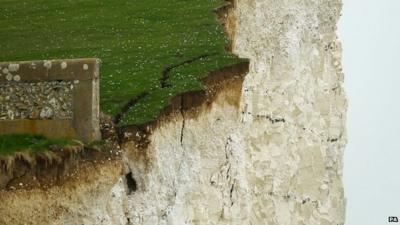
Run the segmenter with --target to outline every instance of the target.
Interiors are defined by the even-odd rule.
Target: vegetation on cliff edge
[[[102,59],[101,78],[101,107],[102,111],[117,118],[118,126],[142,124],[154,120],[175,95],[188,91],[202,90],[202,86],[199,80],[211,71],[244,61],[225,51],[228,41],[224,35],[223,28],[217,21],[212,10],[224,3],[222,0],[160,0],[154,1],[132,0],[76,0],[72,1],[50,0],[3,0],[0,5],[0,61],[20,61],[27,60],[96,57]]]
[[[16,152],[20,152],[22,151],[31,153],[35,154],[47,151],[52,148],[57,148],[57,149],[74,147],[83,145],[81,143],[73,140],[67,139],[49,139],[39,135],[21,134],[17,134],[13,135],[0,135],[0,157],[3,156],[12,155]]]

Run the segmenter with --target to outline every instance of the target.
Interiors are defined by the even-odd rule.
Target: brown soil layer
[[[249,63],[243,63],[224,68],[210,73],[202,82],[205,88],[203,91],[187,92],[179,95],[174,98],[169,105],[165,107],[158,118],[151,122],[136,126],[128,126],[122,127],[117,130],[119,138],[121,144],[133,141],[136,143],[136,147],[145,150],[150,142],[148,138],[151,134],[160,124],[168,122],[174,119],[175,115],[184,112],[187,118],[196,118],[199,113],[205,111],[198,109],[205,107],[206,110],[210,108],[216,97],[221,93],[227,89],[235,90],[237,96],[228,103],[239,106],[242,85],[244,78],[248,71]]]
[[[6,165],[7,161],[0,161],[1,168],[0,171],[0,191],[12,191],[22,189],[26,190],[35,189],[47,189],[56,186],[64,185],[70,183],[88,181],[88,175],[92,173],[105,164],[112,162],[117,165],[122,164],[120,159],[121,153],[116,147],[106,151],[86,148],[77,152],[59,151],[55,152],[51,159],[41,156],[37,156],[33,159],[34,163],[28,161],[24,158],[19,157],[15,158],[11,164]]]

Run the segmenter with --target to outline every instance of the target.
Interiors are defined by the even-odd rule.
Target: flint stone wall
[[[74,138],[88,142],[100,139],[99,118],[99,71],[100,61],[97,59],[75,59],[73,60],[57,60],[22,62],[10,62],[0,63],[0,135],[15,133],[22,133],[41,134],[51,138]]]

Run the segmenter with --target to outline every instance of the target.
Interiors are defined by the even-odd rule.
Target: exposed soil
[[[145,149],[150,142],[148,139],[152,131],[158,127],[160,123],[164,123],[172,120],[177,113],[181,115],[181,111],[193,118],[194,118],[202,111],[198,110],[202,107],[209,108],[216,97],[227,88],[231,89],[239,89],[238,94],[240,92],[244,78],[248,71],[248,63],[244,63],[224,68],[211,73],[207,77],[202,80],[205,89],[201,91],[187,92],[179,95],[172,99],[171,103],[165,107],[156,120],[143,124],[135,126],[126,126],[117,128],[118,136],[121,143],[133,141],[136,143],[136,148]],[[232,104],[238,105],[240,101],[239,97]]]
[[[38,156],[34,159],[36,163],[29,162],[22,158],[15,158],[12,164],[7,167],[4,161],[0,163],[2,167],[0,171],[0,190],[11,191],[21,189],[33,189],[37,188],[42,189],[46,189],[54,186],[58,186],[77,181],[81,182],[83,177],[92,173],[98,169],[95,168],[111,162],[122,165],[120,161],[120,157],[122,153],[116,146],[110,148],[106,151],[97,149],[85,148],[77,152],[63,151],[59,150],[55,152],[57,160],[50,161],[49,158],[46,158]]]

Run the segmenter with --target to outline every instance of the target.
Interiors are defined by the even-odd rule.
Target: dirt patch
[[[0,190],[11,191],[22,189],[26,190],[35,189],[47,189],[55,186],[59,186],[75,182],[81,182],[88,179],[91,170],[96,172],[96,168],[112,161],[113,163],[120,164],[120,159],[121,151],[115,147],[110,147],[107,151],[85,147],[85,149],[82,145],[82,149],[69,150],[65,149],[52,150],[42,155],[30,156],[29,160],[21,154],[15,156],[11,159],[6,160],[3,158],[0,162]]]

